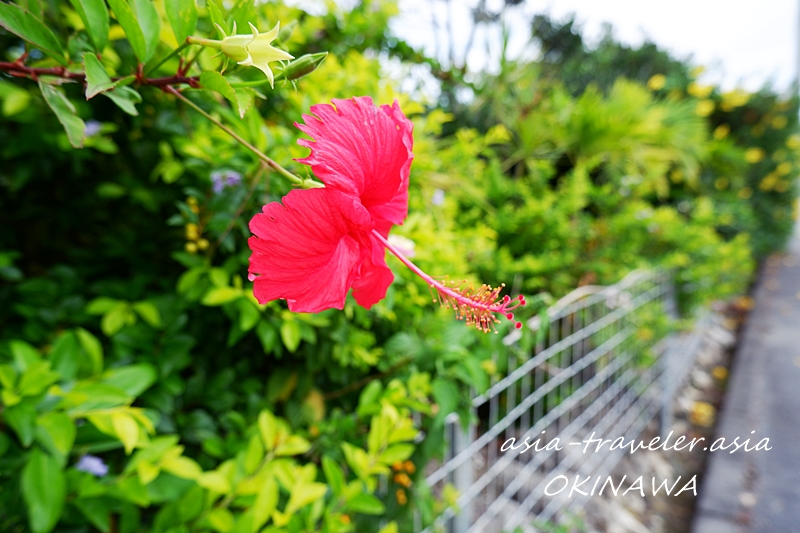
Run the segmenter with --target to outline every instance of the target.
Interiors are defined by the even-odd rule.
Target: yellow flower
[[[736,89],[722,94],[723,100],[723,106],[727,107],[730,106],[730,108],[740,107],[746,104],[750,100],[750,95],[744,91],[740,89]]]
[[[784,176],[790,173],[792,169],[792,165],[791,163],[787,161],[788,162],[784,162],[777,166],[776,171],[777,175]]]
[[[666,79],[665,75],[661,74],[655,74],[649,79],[647,83],[647,87],[651,90],[656,91],[662,89],[666,84]]]
[[[693,82],[688,85],[687,92],[691,95],[703,99],[708,97],[712,93],[713,87],[709,85],[702,86],[696,83],[697,82]]]
[[[715,128],[713,133],[713,137],[718,140],[725,138],[730,132],[730,126],[726,124],[721,124]]]
[[[751,147],[746,150],[745,154],[745,158],[748,163],[757,163],[763,160],[765,153],[763,149],[756,147]]]
[[[704,66],[700,65],[695,67],[690,71],[690,75],[693,79],[698,77],[705,72],[706,68]]]
[[[723,380],[727,378],[728,374],[728,370],[724,367],[720,366],[715,366],[712,370],[712,375],[715,379],[719,380]]]
[[[800,148],[800,135],[796,134],[792,134],[787,140],[786,143],[787,147],[794,149]]]
[[[275,61],[294,59],[292,55],[282,50],[277,49],[270,44],[278,35],[281,23],[277,23],[273,29],[265,33],[260,34],[255,26],[251,23],[252,34],[234,35],[225,37],[221,43],[221,51],[227,56],[243,66],[253,66],[263,71],[274,88],[274,76],[268,64]]]
[[[781,129],[787,126],[788,122],[788,120],[785,116],[781,115],[777,115],[772,121],[772,128],[777,129]]]
[[[694,403],[690,412],[689,413],[689,418],[690,422],[696,425],[706,427],[711,427],[715,421],[716,410],[712,405],[706,402],[699,401]]]
[[[714,108],[714,101],[707,99],[699,101],[696,107],[695,112],[698,116],[704,117],[708,116],[713,112]]]
[[[769,191],[773,189],[777,183],[779,179],[777,175],[773,173],[769,173],[762,179],[759,185],[759,189],[763,191]]]

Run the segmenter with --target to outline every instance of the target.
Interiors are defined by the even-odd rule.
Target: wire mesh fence
[[[473,417],[467,427],[453,414],[444,425],[450,450],[444,462],[425,478],[434,491],[442,491],[445,484],[452,484],[459,492],[458,502],[422,533],[441,531],[452,533],[498,533],[516,530],[535,531],[533,524],[559,519],[565,512],[578,510],[585,502],[584,497],[547,496],[545,486],[558,475],[607,476],[622,456],[622,451],[605,448],[585,454],[585,448],[567,445],[588,438],[636,438],[656,415],[661,414],[663,427],[669,427],[671,399],[690,364],[699,342],[699,335],[658,335],[659,318],[676,317],[675,289],[670,271],[642,272],[636,271],[614,286],[579,288],[547,310],[547,319],[533,318],[527,326],[539,335],[535,347],[527,353],[514,352],[520,338],[516,333],[503,340],[511,348],[507,375],[472,400]]]

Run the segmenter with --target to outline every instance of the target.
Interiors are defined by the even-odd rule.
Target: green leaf
[[[176,476],[186,479],[197,480],[202,476],[203,472],[199,465],[193,460],[187,457],[181,456],[176,457],[170,457],[166,459],[161,463],[161,467],[166,471]]]
[[[57,337],[53,344],[52,349],[49,355],[53,370],[59,373],[64,381],[70,381],[76,378],[80,366],[82,351],[77,339],[73,332],[67,331]]]
[[[0,25],[10,32],[29,42],[49,55],[63,66],[67,66],[68,62],[61,44],[54,34],[44,23],[29,12],[16,5],[0,2]]]
[[[201,304],[208,306],[218,306],[239,298],[242,294],[242,290],[234,287],[217,287],[208,291],[202,300]]]
[[[175,35],[178,44],[183,44],[186,40],[195,30],[198,18],[198,14],[195,0],[165,0],[166,14]]]
[[[301,338],[301,329],[299,324],[294,321],[285,321],[281,323],[280,334],[284,345],[288,349],[290,353],[294,353],[298,348]]]
[[[208,522],[211,527],[220,533],[227,533],[233,529],[234,523],[234,518],[232,513],[228,510],[224,508],[215,508],[208,514],[207,519]]]
[[[69,0],[83,21],[86,29],[97,53],[102,53],[106,46],[108,41],[109,27],[109,15],[107,7],[104,0]]]
[[[76,328],[75,331],[79,342],[81,346],[90,359],[91,363],[92,373],[95,374],[102,371],[103,363],[103,353],[102,346],[97,338],[87,331],[81,328]]]
[[[0,384],[5,388],[9,389],[14,388],[16,382],[17,374],[16,370],[12,365],[8,364],[0,364]]]
[[[102,64],[95,54],[86,52],[83,55],[87,86],[85,92],[87,100],[90,99],[100,93],[113,89],[116,83],[111,80]]]
[[[379,460],[385,464],[391,465],[397,462],[406,460],[411,456],[415,448],[412,444],[395,444],[390,446],[380,455]]]
[[[108,3],[113,11],[116,18],[122,27],[139,61],[143,63],[147,61],[147,45],[143,31],[138,22],[134,12],[125,0],[108,0]]]
[[[88,303],[85,309],[88,314],[95,315],[102,315],[106,313],[119,303],[119,301],[108,297],[98,297]]]
[[[277,420],[271,412],[267,410],[263,410],[259,415],[258,420],[258,426],[262,441],[267,452],[271,451],[275,447],[278,430],[277,425]]]
[[[37,439],[46,449],[54,454],[59,455],[65,458],[71,450],[75,440],[76,434],[76,426],[69,416],[61,412],[51,412],[40,416],[37,420]]]
[[[308,451],[311,446],[307,440],[297,435],[292,435],[282,444],[275,449],[276,456],[290,456],[302,454]]]
[[[257,325],[261,318],[261,313],[258,307],[250,301],[246,299],[240,299],[237,305],[240,313],[239,318],[239,326],[242,331],[248,331]]]
[[[279,488],[274,478],[270,476],[265,481],[258,493],[253,507],[254,513],[252,532],[258,531],[271,515],[273,511],[277,508],[279,493]]]
[[[41,357],[38,351],[31,345],[21,340],[11,340],[9,345],[16,368],[20,372],[25,372],[28,368],[41,360]]]
[[[204,488],[222,494],[227,494],[231,491],[230,483],[224,475],[215,471],[203,473],[197,481],[198,484]]]
[[[111,420],[114,431],[118,437],[122,442],[127,454],[130,454],[138,441],[140,432],[139,427],[135,419],[127,413],[119,412],[114,412],[111,416]]]
[[[385,511],[385,506],[378,498],[371,494],[365,492],[361,492],[346,503],[345,509],[362,514],[373,515],[382,515]]]
[[[75,107],[66,97],[62,91],[54,86],[39,80],[39,87],[46,102],[64,128],[70,143],[75,148],[79,148],[83,147],[85,136],[85,122],[77,116]]]
[[[124,86],[119,86],[108,92],[102,93],[107,97],[113,101],[116,105],[126,113],[132,116],[138,116],[138,112],[134,105],[142,102],[141,95],[135,90],[130,87]]]
[[[264,457],[265,451],[263,443],[259,435],[253,435],[250,439],[244,456],[243,465],[245,474],[252,475]]]
[[[152,0],[132,0],[132,6],[141,28],[145,44],[145,57],[140,59],[145,63],[150,60],[155,52],[160,41],[160,36],[161,24],[159,15]]]
[[[109,311],[104,315],[101,321],[101,328],[104,334],[109,337],[115,334],[124,327],[128,320],[128,317],[131,312],[130,305],[126,302],[120,301]]]
[[[297,482],[293,488],[285,512],[290,515],[305,506],[323,497],[327,491],[327,485],[321,483],[311,482]]]
[[[22,374],[17,387],[20,394],[24,396],[36,396],[45,391],[48,387],[59,379],[59,374],[50,370],[50,361],[39,361],[30,365],[26,371]]]
[[[157,374],[155,369],[152,365],[145,363],[141,363],[111,370],[101,382],[116,386],[123,390],[129,395],[133,397],[137,397],[150,387],[157,380]]]
[[[322,467],[327,481],[330,486],[333,493],[338,496],[343,492],[345,485],[345,478],[342,470],[335,460],[326,455],[322,457]]]
[[[154,304],[144,301],[133,303],[133,308],[142,318],[147,324],[154,328],[159,328],[161,325],[161,319],[159,311]]]
[[[42,451],[35,447],[22,473],[21,484],[22,494],[27,505],[30,527],[33,533],[47,533],[53,529],[61,515],[64,507],[66,495],[66,481],[65,476],[56,459],[42,452]]]
[[[33,399],[26,399],[12,406],[7,405],[3,413],[4,420],[13,428],[24,447],[29,447],[32,443],[35,435],[36,421],[37,414],[34,401]]]
[[[238,108],[238,104],[235,91],[234,90],[226,79],[220,73],[213,71],[202,71],[200,78],[200,84],[204,87],[219,93],[231,102],[235,106]]]

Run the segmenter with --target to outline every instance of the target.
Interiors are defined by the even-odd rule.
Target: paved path
[[[800,222],[796,225],[794,237],[786,253],[773,256],[767,261],[755,291],[755,307],[751,312],[734,359],[731,379],[716,436],[729,440],[751,438],[750,446],[767,436],[772,450],[730,453],[718,451],[710,455],[710,463],[700,494],[692,533],[800,533]]]

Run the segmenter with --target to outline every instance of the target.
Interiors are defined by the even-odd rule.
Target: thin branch
[[[217,119],[212,116],[173,87],[170,84],[164,87],[165,91],[175,96],[191,107],[228,134],[252,152],[271,168],[280,174],[292,183],[304,189],[325,187],[324,185],[313,180],[304,179],[289,171],[262,152]]]
[[[85,74],[81,72],[70,71],[63,67],[40,68],[34,67],[29,67],[17,62],[0,62],[0,72],[5,72],[11,76],[28,78],[36,81],[40,76],[49,76],[81,82],[85,82]],[[163,87],[180,84],[185,84],[195,88],[200,88],[198,77],[188,77],[181,75],[168,76],[170,77],[150,78],[142,77],[137,79],[138,85],[146,85],[150,86]],[[121,76],[111,79],[117,81],[128,76]]]

